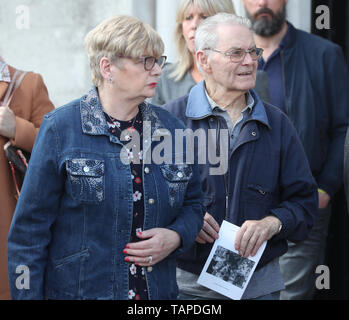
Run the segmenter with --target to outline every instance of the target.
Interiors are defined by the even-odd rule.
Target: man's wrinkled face
[[[280,32],[286,20],[286,8],[287,0],[242,0],[248,17],[252,22],[254,32],[258,35],[262,37],[269,37],[274,35]]]
[[[244,58],[239,62],[232,62],[230,57],[214,51],[210,53],[209,59],[209,63],[211,71],[211,76],[215,83],[220,87],[225,88],[225,91],[234,91],[245,92],[255,87],[257,67],[258,63],[257,60],[252,60],[250,54],[246,54]],[[235,49],[250,50],[255,47],[253,33],[246,27],[239,25],[222,25],[217,28],[217,31],[219,40],[216,48],[213,49],[223,52],[229,52]]]

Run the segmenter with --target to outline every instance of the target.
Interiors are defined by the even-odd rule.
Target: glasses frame
[[[162,69],[164,66],[166,62],[167,58],[167,56],[163,55],[158,58],[151,56],[147,56],[138,58],[134,58],[129,56],[120,55],[116,55],[120,58],[124,58],[133,59],[131,60],[139,59],[142,61],[145,71],[150,71],[154,68],[155,64],[158,64],[160,68]],[[151,58],[152,59],[154,59],[154,63],[153,63],[151,68],[147,68],[146,66],[147,64],[147,60]],[[163,61],[161,64],[161,65],[158,63],[159,59],[163,59]]]
[[[257,48],[247,49],[249,50],[235,49],[231,50],[227,52],[223,52],[216,49],[210,48],[206,48],[203,50],[208,50],[216,52],[224,55],[227,57],[229,57],[231,62],[233,62],[237,63],[243,61],[245,58],[247,53],[249,53],[252,60],[254,61],[258,61],[261,57],[262,56],[264,51],[262,48],[259,48],[255,47]],[[232,55],[231,52],[235,50],[240,50],[244,51],[244,54],[241,59],[238,60],[234,60]],[[260,52],[257,57],[258,58],[253,58],[251,54],[252,50],[253,52],[255,50],[260,50]]]

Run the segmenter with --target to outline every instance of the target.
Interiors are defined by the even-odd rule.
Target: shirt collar
[[[200,120],[212,115],[213,111],[211,105],[209,101],[209,97],[206,93],[205,85],[204,80],[192,88],[189,94],[186,112],[186,116],[191,119],[196,120]],[[263,103],[258,96],[256,92],[253,89],[248,91],[247,104],[246,108],[252,110],[252,113],[250,113],[250,119],[259,121],[263,123],[270,128],[268,118]],[[216,106],[215,102],[213,106]]]
[[[245,113],[247,110],[250,115],[252,113],[254,105],[254,100],[250,92],[247,92],[246,94],[246,98],[247,104],[245,108],[241,111],[241,113]],[[210,105],[212,111],[216,111],[214,110],[217,109],[221,111],[226,111],[220,107],[209,95],[206,89],[205,88],[205,93],[208,101]]]
[[[6,82],[10,83],[11,81],[10,73],[9,70],[8,66],[5,62],[0,59],[0,81]]]

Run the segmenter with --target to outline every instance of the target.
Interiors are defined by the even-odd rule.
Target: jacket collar
[[[109,136],[111,140],[115,140],[117,138],[111,134],[107,122],[99,97],[98,92],[96,87],[92,87],[90,91],[84,96],[82,98],[80,102],[80,108],[82,128],[83,133],[90,135],[104,135]],[[151,137],[155,137],[167,135],[169,133],[164,129],[165,127],[152,106],[146,102],[140,103],[140,109],[142,113],[143,122],[151,125],[144,125],[143,129],[147,131],[142,133],[145,136],[151,134]]]
[[[296,41],[297,34],[297,30],[291,23],[287,21],[288,26],[288,30],[286,35],[285,36],[282,41],[283,46],[288,49],[293,47]]]
[[[206,82],[202,81],[192,88],[189,94],[186,112],[187,117],[193,120],[199,120],[213,115],[213,111],[206,96],[205,91],[205,83]],[[253,109],[250,120],[253,120],[261,122],[270,128],[270,126],[266,112],[262,101],[254,90],[249,90],[254,100],[254,104]]]

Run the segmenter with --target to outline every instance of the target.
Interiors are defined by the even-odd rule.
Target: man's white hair
[[[251,21],[247,18],[235,15],[236,14],[223,13],[219,13],[215,15],[210,17],[209,17],[201,22],[195,34],[195,48],[196,52],[202,50],[209,48],[214,49],[218,42],[218,34],[217,30],[218,26],[226,24],[230,25],[234,25],[243,26],[247,28],[252,31],[252,26]]]

